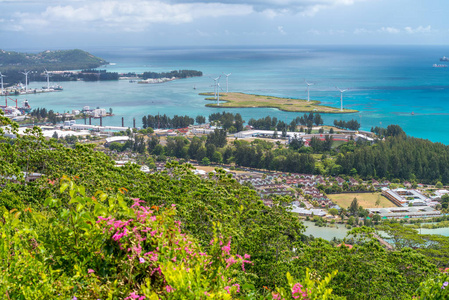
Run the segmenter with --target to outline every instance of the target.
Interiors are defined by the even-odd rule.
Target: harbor
[[[1,89],[0,92],[0,96],[20,95],[35,94],[45,93],[58,91],[62,91],[64,89],[58,84],[54,84],[50,85],[50,77],[51,73],[47,71],[44,73],[47,79],[47,85],[40,88],[28,88],[29,82],[28,75],[31,71],[20,72],[25,75],[25,85],[18,83],[8,87],[4,87],[4,79],[5,75],[0,72],[0,85]]]

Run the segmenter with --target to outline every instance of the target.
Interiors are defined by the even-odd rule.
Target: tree
[[[313,117],[315,125],[318,126],[323,124],[323,120],[320,114],[318,113],[317,112],[314,116],[314,119]]]
[[[52,138],[58,139],[59,137],[58,138],[58,134],[55,130],[52,136]]]
[[[200,115],[198,115],[195,120],[197,124],[199,124],[200,125],[205,123],[206,122],[206,118],[204,116]]]
[[[201,164],[206,166],[210,165],[210,161],[209,158],[205,157],[201,160]]]
[[[449,205],[449,195],[447,194],[446,194],[442,196],[441,199],[441,205],[443,209],[448,209]]]
[[[335,208],[330,208],[332,209],[328,209],[330,210],[328,211],[332,216],[336,216],[338,214],[338,210]]]
[[[359,206],[357,198],[354,198],[349,207],[348,210],[350,213],[357,216],[357,214],[359,210]]]
[[[352,168],[349,173],[351,176],[356,176],[357,174],[357,169],[353,168]]]
[[[213,155],[212,156],[212,157],[211,161],[217,163],[222,163],[223,160],[222,155],[220,152],[216,151],[215,151]]]
[[[386,131],[385,136],[400,136],[405,137],[406,135],[402,128],[398,125],[388,125]]]
[[[347,222],[347,224],[351,225],[352,226],[353,226],[356,220],[355,220],[354,216],[350,216]]]
[[[148,151],[150,154],[154,153],[156,146],[160,144],[160,139],[156,136],[152,136],[151,139],[148,140]]]
[[[380,194],[379,196],[378,194],[377,199],[375,203],[375,205],[377,208],[380,204]]]
[[[224,147],[227,143],[227,138],[226,140],[227,135],[226,130],[222,129],[215,129],[214,132],[211,133],[207,136],[206,145],[211,144],[212,144],[217,147],[220,148]]]
[[[435,185],[435,187],[439,189],[443,188],[443,183],[442,185],[441,181],[438,181]]]
[[[381,221],[381,216],[378,214],[374,214],[372,218],[376,225],[377,224]]]

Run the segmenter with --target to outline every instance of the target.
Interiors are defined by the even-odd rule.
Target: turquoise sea
[[[335,87],[351,89],[344,94],[344,107],[360,110],[355,114],[322,115],[325,123],[333,123],[334,119],[356,119],[360,121],[364,130],[368,130],[373,126],[385,126],[398,123],[409,135],[449,144],[449,68],[433,68],[432,64],[441,63],[438,58],[449,55],[449,47],[439,46],[304,46],[284,47],[173,48],[169,49],[112,47],[86,50],[115,64],[106,66],[107,70],[117,72],[169,71],[179,69],[191,69],[203,71],[204,77],[184,79],[160,84],[137,84],[126,81],[100,82],[63,82],[64,92],[22,96],[21,100],[27,98],[33,107],[44,107],[58,111],[79,109],[86,105],[93,107],[112,108],[116,116],[103,120],[104,124],[119,125],[123,116],[127,125],[132,125],[132,119],[136,118],[137,126],[141,126],[141,117],[148,114],[189,115],[194,117],[200,114],[205,116],[223,109],[206,108],[204,97],[197,95],[201,92],[213,91],[211,78],[226,73],[233,73],[229,78],[229,91],[297,98],[307,98],[305,79],[315,84],[310,89],[310,98],[320,100],[324,105],[340,107],[340,94]],[[289,122],[301,113],[289,113],[273,109],[250,108],[225,110],[241,113],[245,120],[269,115]],[[222,89],[226,89],[226,76],[220,80]],[[31,82],[31,87],[41,87],[43,83]]]

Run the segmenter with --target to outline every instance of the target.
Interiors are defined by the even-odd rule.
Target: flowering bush
[[[244,265],[251,262],[248,255],[243,256],[230,254],[231,240],[230,238],[225,246],[222,238],[214,238],[211,242],[211,254],[204,253],[194,239],[181,232],[181,222],[173,220],[176,213],[175,205],[169,208],[151,207],[144,206],[142,201],[135,198],[132,207],[135,217],[126,221],[108,217],[99,217],[98,223],[104,228],[104,232],[109,235],[110,242],[114,247],[118,260],[122,261],[122,273],[126,275],[126,280],[132,291],[126,299],[138,299],[144,296],[150,299],[181,299],[204,299],[208,298],[233,299],[240,291],[240,287],[231,276],[233,270],[239,267],[244,271]],[[125,278],[121,279],[125,282]]]
[[[38,212],[28,208],[21,212],[15,210],[4,212],[0,224],[0,295],[7,299],[124,299],[128,300],[161,299],[325,299],[332,291],[324,287],[331,279],[331,274],[322,281],[310,279],[310,275],[300,284],[287,275],[291,291],[285,292],[282,288],[262,296],[248,281],[245,267],[253,264],[250,255],[233,254],[231,237],[225,238],[220,235],[221,224],[214,222],[214,234],[206,252],[195,239],[182,232],[181,222],[176,220],[176,205],[168,207],[148,206],[141,199],[133,199],[133,203],[129,208],[121,195],[109,196],[99,191],[92,197],[87,196],[85,189],[67,178],[63,178],[60,183],[60,193],[68,189],[68,198],[48,198],[45,202],[46,209]],[[316,298],[322,294],[325,298]]]
[[[416,293],[419,297],[419,299],[433,299],[438,300],[449,299],[449,275],[446,273],[441,274],[441,275],[434,278],[430,278],[426,281],[421,283]]]
[[[331,272],[333,273],[327,275],[324,279],[322,279],[307,268],[306,273],[306,277],[303,279],[302,284],[298,282],[292,277],[290,273],[286,274],[289,287],[290,287],[290,291],[287,291],[283,288],[276,288],[276,290],[271,293],[272,299],[281,300],[291,299],[312,300],[318,299],[322,300],[329,299],[345,299],[344,297],[340,297],[332,294],[332,289],[327,287],[332,279],[337,273],[337,271]]]

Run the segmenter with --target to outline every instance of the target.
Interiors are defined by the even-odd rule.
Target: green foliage
[[[180,165],[176,162],[167,163],[166,171],[153,174],[141,173],[138,165],[128,164],[118,169],[112,160],[103,153],[94,151],[92,145],[78,145],[70,149],[52,140],[45,140],[38,129],[33,129],[26,135],[13,140],[2,136],[0,146],[0,177],[2,181],[0,231],[0,256],[0,295],[14,299],[56,298],[59,293],[64,300],[76,296],[85,299],[122,299],[134,295],[165,299],[202,299],[205,292],[219,299],[273,299],[273,292],[284,290],[287,296],[298,282],[308,289],[325,292],[332,288],[332,295],[350,299],[381,298],[410,298],[422,282],[435,276],[438,267],[444,267],[449,247],[444,237],[417,237],[407,231],[396,238],[401,246],[392,251],[387,251],[367,236],[353,238],[356,243],[353,248],[338,247],[319,239],[307,239],[302,235],[304,227],[296,216],[290,213],[290,198],[275,198],[272,207],[265,206],[255,191],[241,185],[223,170],[218,169],[206,180],[194,175],[190,165]],[[278,156],[270,158],[273,163],[288,161],[287,149],[271,149],[265,142],[243,143],[234,145],[242,149],[254,149],[264,157],[273,152]],[[180,149],[188,153],[192,143],[205,151],[204,141],[193,139],[191,143],[179,138]],[[22,172],[37,172],[44,175],[33,183],[26,183]],[[327,274],[333,274],[338,271],[331,280],[320,286]],[[243,260],[252,261],[244,264],[246,273],[240,268]],[[191,257],[186,248],[195,253],[205,253]],[[288,271],[297,281],[285,278]],[[242,159],[245,154],[242,150],[235,159]],[[356,209],[359,215],[365,213],[360,209]],[[212,267],[208,268],[206,262],[212,262]],[[9,122],[0,116],[0,122]]]
[[[31,53],[22,53],[11,51],[0,51],[0,63],[7,73],[9,78],[9,72],[13,73],[25,69],[31,69],[41,71],[45,69],[49,70],[71,70],[91,68],[95,68],[108,63],[106,61],[80,49],[75,49],[73,50],[68,50],[46,51],[35,54]],[[5,78],[5,81],[9,83],[18,82],[24,79],[17,80]]]
[[[449,299],[449,278],[448,274],[443,274],[434,278],[430,278],[420,284],[420,286],[417,291],[417,295],[419,295],[419,299],[428,300],[426,299],[438,300]]]
[[[336,216],[338,214],[338,210],[335,208],[331,208],[330,210],[329,208],[329,212],[332,216]]]
[[[174,70],[176,71],[164,72],[160,73],[152,72],[145,72],[142,74],[142,78],[145,79],[149,79],[149,78],[153,79],[162,78],[170,78],[174,77],[177,78],[181,78],[196,77],[201,76],[204,74],[200,71],[190,70]]]
[[[361,177],[368,178],[376,177],[397,178],[408,180],[416,178],[425,182],[431,182],[440,181],[444,184],[449,183],[449,162],[448,147],[439,143],[433,143],[427,140],[408,137],[402,134],[387,137],[385,141],[381,141],[374,145],[363,145],[353,148],[351,152],[345,150],[345,154],[337,157],[336,163],[342,166],[342,172],[348,174],[354,167]]]

